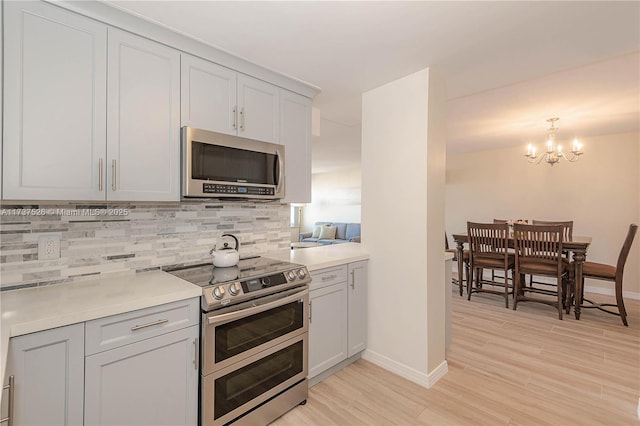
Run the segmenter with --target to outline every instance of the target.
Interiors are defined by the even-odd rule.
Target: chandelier
[[[582,144],[576,139],[574,139],[571,150],[568,155],[563,152],[561,145],[556,144],[555,139],[555,133],[558,129],[554,123],[560,119],[557,117],[553,117],[546,120],[552,124],[548,130],[548,137],[546,151],[536,155],[536,148],[531,144],[528,145],[527,153],[525,156],[529,163],[539,164],[543,159],[552,166],[560,161],[560,159],[564,159],[570,162],[576,162],[582,154]]]

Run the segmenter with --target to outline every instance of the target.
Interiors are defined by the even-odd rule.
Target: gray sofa
[[[329,222],[315,222],[314,229],[318,226],[329,226],[336,227],[335,239],[321,239],[317,237],[313,237],[313,232],[299,233],[299,242],[316,242],[324,245],[345,243],[348,242],[360,242],[361,225],[357,223]]]

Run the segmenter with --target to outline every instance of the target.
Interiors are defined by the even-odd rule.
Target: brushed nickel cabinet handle
[[[355,289],[355,271],[351,271],[351,283],[350,285],[352,289]]]
[[[244,131],[245,129],[245,113],[244,108],[243,106],[240,110],[240,130]]]
[[[101,157],[99,160],[99,180],[98,178],[99,190],[100,192],[103,191],[104,182],[103,181],[104,177],[103,164],[103,160]]]
[[[311,325],[312,321],[312,301],[309,301],[309,322]]]
[[[6,418],[0,419],[0,423],[4,423],[6,422],[8,426],[13,426],[14,415],[13,410],[14,412],[14,401],[15,383],[15,379],[14,375],[10,375],[8,380],[8,384],[3,386],[2,390],[8,390],[8,413]]]
[[[132,327],[131,326],[131,331],[135,331],[141,329],[154,326],[163,324],[168,322],[170,320],[166,319],[161,319],[156,321],[145,324],[140,325],[136,325]]]
[[[322,281],[325,281],[334,279],[338,276],[334,274],[333,275],[325,276],[322,277]]]
[[[117,187],[116,178],[117,171],[117,167],[116,162],[118,160],[113,159],[112,162],[112,190],[115,191],[116,191]]]
[[[234,106],[233,111],[232,109],[233,117],[233,129],[237,129],[237,106]]]

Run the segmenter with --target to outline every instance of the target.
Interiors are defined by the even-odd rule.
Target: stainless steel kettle
[[[222,239],[225,237],[231,237],[235,242],[235,247],[230,247],[229,242],[224,241],[221,248],[217,249],[217,245],[214,245],[213,249],[211,249],[210,253],[213,259],[213,265],[216,267],[229,267],[234,266],[238,263],[239,259],[239,252],[238,252],[240,245],[238,239],[232,234],[224,234],[219,238]]]

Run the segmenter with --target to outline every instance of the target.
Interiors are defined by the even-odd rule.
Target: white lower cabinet
[[[94,320],[86,323],[85,394],[85,406],[84,425],[154,425],[193,425],[197,424],[199,341],[199,298],[193,298]]]
[[[349,264],[348,269],[349,274],[348,278],[349,282],[348,293],[348,333],[349,341],[348,356],[350,357],[360,352],[366,348],[367,342],[367,261],[362,261]]]
[[[12,421],[14,426],[75,425],[137,425],[171,425],[197,425],[199,362],[199,298],[192,298],[53,329],[10,338],[4,385],[14,376]],[[7,417],[9,398],[6,389],[2,399],[0,418]]]
[[[313,377],[347,358],[347,331],[344,325],[347,321],[347,286],[346,281],[341,283],[318,289],[310,292],[309,356],[309,378]]]
[[[165,334],[86,357],[85,414],[85,425],[193,425],[197,424],[198,354],[198,326],[191,327]]]
[[[309,378],[312,378],[345,360],[358,354],[366,348],[367,338],[367,261],[361,261],[311,272],[312,280],[310,287],[309,367]]]
[[[14,387],[10,391],[14,393],[12,421],[14,426],[45,425],[83,425],[84,361],[84,323],[81,323],[11,338],[8,350],[7,366],[5,374],[5,385],[11,375],[14,379]],[[3,403],[1,418],[8,415],[8,396],[5,392],[2,399]]]

